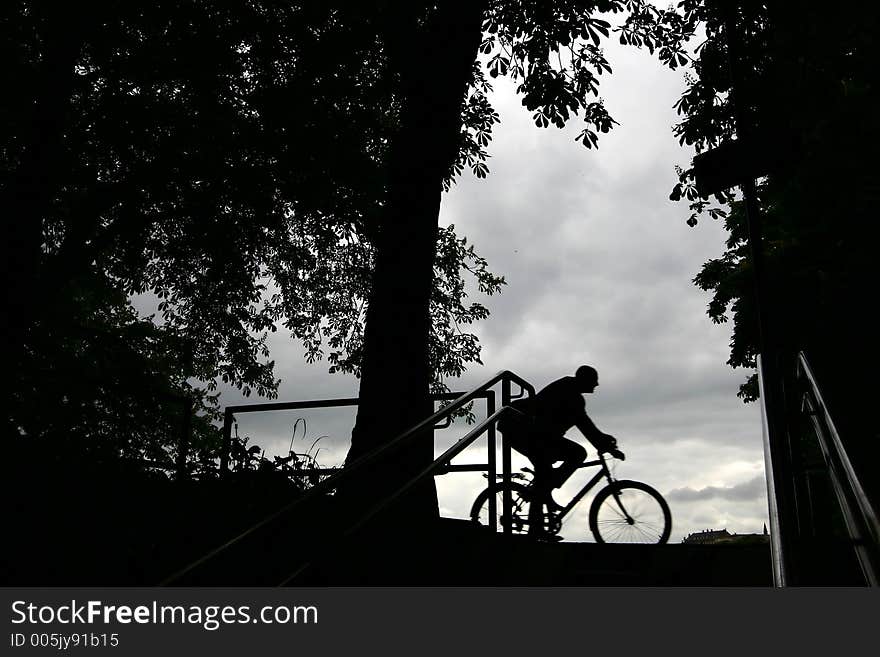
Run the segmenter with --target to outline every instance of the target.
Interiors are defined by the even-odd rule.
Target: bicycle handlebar
[[[613,448],[606,451],[610,454],[614,457],[622,461],[626,460],[625,459],[625,454],[617,448]]]

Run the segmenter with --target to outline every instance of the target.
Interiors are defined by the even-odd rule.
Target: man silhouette
[[[529,533],[540,536],[546,533],[543,524],[543,505],[560,508],[551,497],[551,491],[561,486],[586,459],[586,450],[577,443],[564,437],[565,433],[575,425],[598,451],[612,451],[617,445],[613,436],[601,432],[587,415],[583,393],[593,393],[598,384],[598,373],[592,366],[584,365],[577,369],[574,376],[563,377],[549,384],[533,397],[516,400],[510,405],[520,413],[511,413],[500,421],[498,427],[513,448],[531,460],[535,473],[533,487],[538,496],[530,502],[529,517]],[[554,469],[553,464],[562,460],[561,465]]]

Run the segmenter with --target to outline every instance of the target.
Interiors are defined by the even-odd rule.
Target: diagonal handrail
[[[871,586],[880,586],[880,525],[877,514],[868,498],[850,461],[829,411],[820,391],[817,381],[804,352],[799,352],[797,365],[798,373],[802,374],[808,385],[804,399],[830,475],[832,486],[843,514],[846,527],[867,583]]]
[[[463,394],[427,418],[383,445],[379,446],[348,464],[340,471],[331,475],[311,488],[299,497],[270,514],[232,538],[172,574],[160,582],[160,586],[172,585],[181,578],[238,543],[263,527],[300,507],[307,502],[332,490],[348,479],[402,447],[420,433],[431,428],[441,420],[457,411],[481,394],[499,383],[503,383],[502,407],[508,406],[510,399],[510,383],[516,383],[531,396],[535,395],[534,387],[525,380],[509,370],[502,370],[479,386]],[[509,458],[505,458],[505,474],[509,472]]]
[[[362,528],[383,511],[393,504],[416,485],[428,477],[442,472],[451,460],[469,446],[503,416],[512,413],[522,413],[511,406],[503,406],[480,423],[438,457],[430,464],[392,493],[373,505],[357,520],[344,531],[339,538],[344,539],[352,535]],[[284,586],[289,584],[312,565],[314,559],[309,559],[295,571],[280,582],[279,586]]]

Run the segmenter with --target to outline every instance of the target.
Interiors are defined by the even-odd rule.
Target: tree
[[[880,357],[874,347],[876,330],[869,318],[878,283],[875,255],[880,232],[874,218],[877,195],[877,157],[880,135],[876,119],[880,105],[875,70],[880,12],[874,5],[831,12],[824,3],[808,2],[791,9],[782,3],[739,2],[732,6],[740,50],[739,61],[728,62],[728,38],[720,2],[682,1],[677,19],[692,29],[702,24],[706,37],[691,62],[693,73],[677,107],[683,118],[675,129],[682,142],[704,151],[733,136],[734,110],[744,114],[748,133],[762,137],[757,147],[758,200],[763,223],[763,248],[775,350],[790,364],[781,371],[787,409],[794,416],[800,402],[792,380],[794,355],[803,350],[807,354],[844,445],[869,497],[876,500],[880,490],[870,465],[876,461],[878,432],[872,412]],[[758,342],[743,202],[725,193],[714,200],[731,208],[724,221],[729,234],[726,253],[704,264],[694,283],[713,294],[707,311],[714,322],[734,321],[729,365],[755,368]],[[694,169],[683,170],[671,196],[691,201],[690,226],[705,212],[717,219],[725,215],[724,209],[701,197],[694,186]],[[757,377],[753,373],[741,387],[739,395],[747,402],[758,398]],[[732,93],[730,65],[750,72]],[[662,24],[667,15],[653,15]]]
[[[9,414],[13,432],[41,432],[35,401],[48,395],[44,354],[83,349],[109,362],[117,356],[109,341],[81,328],[97,323],[120,336],[139,323],[127,308],[126,295],[152,293],[159,298],[159,318],[151,334],[174,344],[176,381],[199,379],[210,389],[220,380],[269,396],[277,387],[264,339],[281,322],[305,343],[311,360],[327,355],[333,369],[358,372],[364,305],[373,267],[375,224],[385,198],[387,145],[397,123],[395,90],[388,80],[369,15],[355,7],[310,3],[156,3],[143,7],[98,4],[89,15],[24,2],[4,6],[9,87],[20,90],[4,111],[11,129],[2,142],[4,170],[3,206],[9,219],[11,312],[10,341],[16,397]],[[485,262],[450,229],[439,235],[442,269],[433,302],[434,332],[436,372],[455,372],[479,355],[475,336],[453,329],[485,316],[485,307],[467,302],[462,276],[472,274],[485,291],[495,293],[504,281],[489,272]],[[107,374],[80,358],[75,367],[88,379]],[[68,332],[79,333],[77,345],[60,337],[62,318]],[[85,294],[97,300],[80,306]],[[125,320],[104,321],[106,313]]]
[[[485,84],[472,68],[479,54],[486,57],[489,76],[508,75],[519,82],[518,90],[538,126],[564,126],[573,116],[582,115],[587,125],[577,138],[589,149],[597,145],[597,132],[608,132],[614,123],[597,96],[599,75],[611,70],[599,47],[602,38],[610,35],[611,25],[593,14],[629,10],[629,16],[620,30],[628,39],[645,22],[643,2],[602,0],[595,2],[559,0],[538,3],[500,0],[489,2],[379,3],[379,20],[392,76],[400,91],[400,127],[392,143],[389,164],[388,204],[379,224],[375,271],[366,320],[359,410],[348,459],[353,460],[413,426],[431,413],[427,392],[431,375],[428,359],[429,309],[440,197],[448,177],[468,163],[474,164],[490,135],[467,124],[467,91]],[[428,434],[419,438],[413,447],[371,474],[376,492],[390,491],[408,479],[432,458],[432,443]],[[412,504],[424,518],[438,511],[431,482]],[[461,149],[461,135],[476,134],[476,151]],[[485,175],[487,169],[476,162],[476,175]],[[653,44],[655,36],[639,37]]]
[[[707,35],[690,61],[693,74],[688,76],[689,85],[676,106],[683,119],[674,129],[680,140],[702,152],[734,136],[734,101],[740,105],[751,126],[749,130],[765,139],[760,155],[763,174],[758,189],[765,230],[764,249],[778,329],[788,351],[805,349],[819,359],[853,341],[852,336],[868,337],[854,310],[863,305],[877,282],[871,263],[878,233],[870,211],[876,192],[874,154],[880,141],[875,120],[878,99],[870,64],[876,57],[877,10],[867,9],[855,15],[836,14],[832,19],[821,3],[802,3],[795,12],[773,3],[742,2],[735,11],[742,54],[738,67],[750,72],[737,96],[732,96],[724,19],[717,2],[681,2],[676,20],[688,27],[674,48],[680,48],[700,24]],[[692,207],[688,223],[694,227],[701,213],[724,221],[729,233],[725,255],[706,263],[694,282],[714,295],[707,311],[714,322],[734,321],[729,365],[755,368],[757,339],[743,204],[730,194],[719,194],[714,205],[697,193],[693,169],[679,169],[680,179],[670,198],[686,198]],[[757,378],[751,374],[739,393],[746,402],[757,398]],[[656,11],[653,18],[662,24],[671,14]],[[716,204],[729,205],[729,213]]]
[[[98,273],[127,294],[156,293],[164,329],[188,343],[187,375],[210,382],[218,378],[269,395],[276,387],[263,341],[279,320],[306,343],[311,358],[327,355],[332,368],[362,373],[361,405],[350,457],[368,451],[429,414],[429,384],[478,357],[476,339],[454,327],[485,315],[484,307],[466,302],[460,273],[470,270],[483,290],[492,293],[503,283],[461,239],[436,227],[441,192],[465,166],[484,177],[486,149],[497,116],[487,101],[488,84],[476,64],[478,54],[487,58],[489,75],[513,76],[538,126],[561,125],[580,113],[587,124],[577,139],[590,149],[614,123],[596,97],[599,76],[610,69],[598,45],[612,27],[593,13],[629,11],[620,33],[628,39],[646,21],[640,0],[481,3],[229,3],[155,3],[148,7],[105,5],[87,17],[22,3],[4,9],[16,37],[9,43],[11,70],[24,90],[9,113],[15,129],[3,145],[9,175],[3,202],[17,220],[11,241],[23,258],[12,277],[22,301],[16,309],[15,371],[27,370],[35,331],[50,329],[44,310],[56,306],[65,288],[55,283]],[[431,452],[423,441],[415,456],[402,455],[394,472],[411,473]],[[403,391],[391,409],[381,394],[391,386]]]
[[[71,466],[82,458],[105,464],[122,460],[134,468],[145,465],[176,473],[182,466],[190,470],[220,454],[220,438],[212,422],[218,419],[215,397],[187,382],[188,341],[146,319],[138,317],[121,290],[103,275],[96,274],[66,283],[58,302],[42,313],[46,323],[31,333],[27,371],[19,373],[10,397],[20,431],[31,440],[25,451]]]

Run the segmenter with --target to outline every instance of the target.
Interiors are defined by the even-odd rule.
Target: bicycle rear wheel
[[[597,494],[590,508],[589,517],[589,525],[597,543],[627,543],[660,544],[667,542],[671,533],[672,522],[670,509],[660,493],[645,483],[627,480],[621,480],[611,484]]]
[[[513,482],[510,486],[511,496],[511,512],[509,516],[503,516],[503,497],[504,485],[500,484],[495,488],[496,508],[497,512],[496,525],[493,529],[500,531],[509,524],[513,533],[520,534],[528,533],[528,525],[529,501],[525,486]],[[489,509],[489,498],[490,492],[488,488],[478,495],[471,508],[470,516],[472,521],[484,526],[490,526]]]

